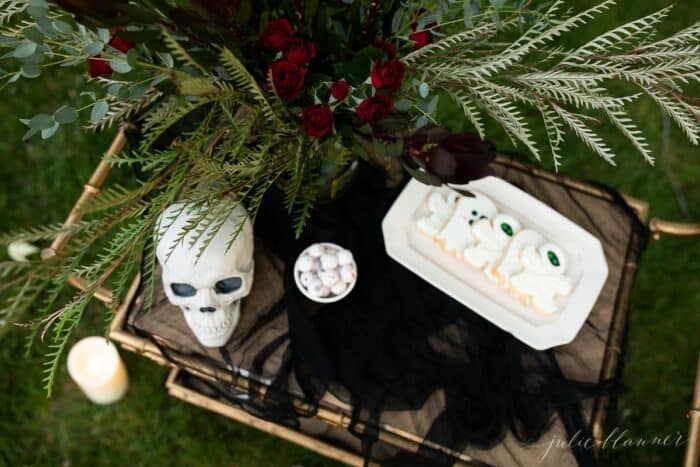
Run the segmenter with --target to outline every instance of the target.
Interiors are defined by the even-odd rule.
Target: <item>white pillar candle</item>
[[[124,365],[114,344],[103,337],[91,336],[83,339],[76,343],[69,352],[67,361],[68,371],[71,377],[91,401],[98,404],[109,404],[117,401],[122,398],[128,388],[128,376]]]

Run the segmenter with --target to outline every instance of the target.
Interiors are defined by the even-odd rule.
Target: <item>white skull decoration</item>
[[[239,322],[241,300],[249,294],[252,286],[254,269],[253,250],[253,229],[245,209],[241,205],[237,205],[198,259],[197,257],[206,233],[192,245],[192,239],[197,229],[189,232],[184,238],[180,238],[187,224],[198,215],[197,209],[183,204],[175,204],[168,207],[161,216],[158,223],[159,236],[156,254],[162,269],[162,279],[165,293],[171,303],[181,308],[185,319],[198,341],[206,347],[219,347],[226,344]],[[237,231],[236,239],[229,245]]]

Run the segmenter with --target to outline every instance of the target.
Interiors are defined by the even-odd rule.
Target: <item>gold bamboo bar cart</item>
[[[139,353],[161,365],[173,367],[165,386],[169,393],[175,397],[228,417],[350,465],[362,465],[362,460],[357,454],[318,440],[301,432],[289,429],[255,417],[241,409],[201,395],[177,383],[179,369],[161,353],[160,349],[150,340],[125,330],[126,313],[138,290],[139,281],[137,277],[127,295],[118,302],[117,312],[110,328],[109,338],[119,343],[124,349]],[[422,444],[452,456],[456,461],[456,465],[473,465],[474,461],[470,456],[427,441],[413,433],[390,426],[383,426],[379,434],[380,441],[401,449],[415,452]],[[65,222],[66,226],[80,221],[82,209],[100,190],[107,178],[112,167],[102,159]],[[663,235],[690,236],[700,235],[700,224],[681,223],[652,218],[648,223],[652,239],[658,239]],[[685,467],[697,465],[700,439],[700,414],[698,410],[700,395],[700,379],[690,413],[691,429]],[[232,382],[232,374],[183,356],[179,363],[184,364],[188,372],[197,377],[212,381]],[[594,439],[599,443],[604,439],[604,424],[610,400],[608,396],[602,396],[590,422]],[[349,416],[321,406],[315,417],[332,427],[348,428],[352,422]],[[601,370],[601,378],[612,378],[618,369],[621,349],[615,346],[604,360]],[[610,326],[610,342],[621,342],[626,324],[626,313],[616,314]],[[127,143],[127,133],[131,128],[127,124],[120,129],[105,155],[115,155],[122,151]],[[648,221],[649,203],[624,195],[625,200],[644,224]],[[50,247],[42,252],[42,258],[49,258],[61,250],[70,240],[70,233],[64,233],[57,237]],[[99,300],[113,306],[120,297],[114,297],[110,290],[101,287],[94,296]],[[559,182],[560,177],[546,171],[529,168],[541,178]],[[85,288],[85,282],[77,277],[70,277],[69,283],[80,290]],[[238,378],[236,390],[246,391],[248,387],[246,380]],[[500,156],[496,160],[506,160],[514,167],[525,164]],[[294,398],[294,405],[301,409],[305,409],[305,401]],[[567,184],[580,188],[587,186],[574,180],[566,180]],[[361,422],[353,426],[360,434],[365,428]],[[628,296],[632,287],[626,287]],[[626,302],[630,296],[621,297]]]

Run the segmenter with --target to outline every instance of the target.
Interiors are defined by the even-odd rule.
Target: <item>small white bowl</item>
[[[340,295],[331,295],[324,297],[316,297],[310,294],[302,284],[301,285],[300,278],[301,272],[298,264],[299,260],[304,254],[308,253],[309,249],[315,245],[320,245],[326,248],[333,248],[337,250],[344,250],[346,249],[334,243],[324,242],[310,245],[301,252],[294,265],[294,277],[297,288],[309,299],[318,303],[332,303],[343,299],[352,291],[357,281],[357,273],[358,275],[357,265],[354,259],[351,263],[355,270],[356,276],[354,280],[350,283],[348,283],[347,287]]]

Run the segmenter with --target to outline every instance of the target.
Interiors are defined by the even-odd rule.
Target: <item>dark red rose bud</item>
[[[95,78],[101,76],[106,76],[111,75],[113,71],[107,61],[99,56],[97,56],[88,58],[88,73],[90,77]]]
[[[370,74],[372,84],[375,88],[394,92],[400,89],[404,77],[405,69],[405,65],[400,60],[391,59],[386,61],[375,64]]]
[[[136,45],[120,37],[117,31],[114,36],[109,40],[108,44],[115,49],[123,53],[126,53]]]
[[[432,35],[430,31],[423,30],[425,31],[415,32],[408,35],[409,39],[414,42],[413,49],[419,49],[424,47],[432,43]]]
[[[388,58],[394,58],[396,55],[396,46],[384,40],[380,39],[376,39],[373,44],[373,48],[374,47],[385,52]]]
[[[261,39],[262,45],[266,48],[275,51],[282,51],[289,40],[293,37],[294,31],[291,25],[287,19],[277,19],[268,22],[266,28],[262,34]]]
[[[344,80],[340,80],[330,84],[329,89],[331,94],[336,100],[341,101],[345,99],[349,93],[350,89],[350,85]]]
[[[302,117],[302,125],[306,133],[313,138],[319,138],[324,136],[333,128],[333,116],[331,108],[324,105],[312,105],[303,109],[301,119]]]
[[[270,67],[270,73],[272,78],[272,82],[275,91],[280,98],[284,100],[289,100],[298,97],[303,89],[306,71],[304,67],[286,59],[281,59],[273,62]]]
[[[316,48],[314,44],[301,38],[290,38],[284,46],[284,57],[289,60],[299,65],[307,65],[316,55]]]
[[[391,112],[393,104],[390,97],[377,94],[379,95],[372,96],[365,99],[360,103],[356,111],[359,118],[365,122],[375,122],[384,118]]]

